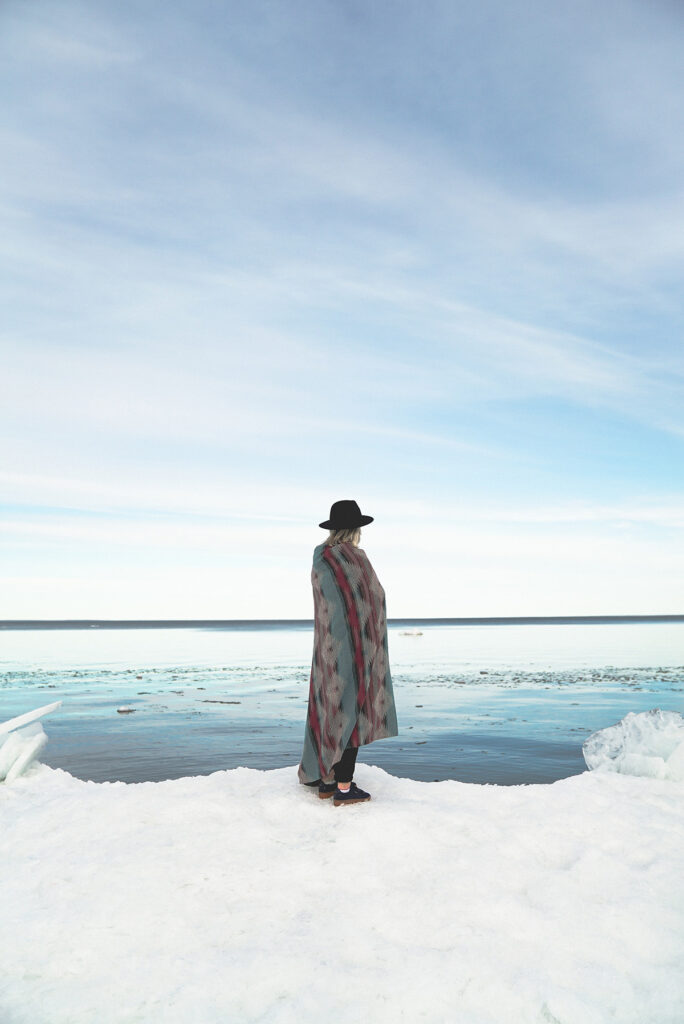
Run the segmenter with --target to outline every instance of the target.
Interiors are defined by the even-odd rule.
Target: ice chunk
[[[61,706],[62,700],[57,701],[0,723],[0,735],[10,732],[22,726],[30,723],[45,715],[50,713]]]
[[[44,731],[41,723],[36,721],[5,735],[0,735],[0,781],[4,780],[9,783],[18,776],[24,773],[47,743],[48,737]]]
[[[0,781],[10,782],[19,775],[24,773],[47,743],[47,737],[38,719],[60,707],[60,700],[0,723]]]
[[[630,712],[617,724],[595,732],[585,740],[582,750],[585,761],[590,770],[607,770],[628,774],[684,782],[684,716],[677,711],[666,711],[656,708],[645,712]]]

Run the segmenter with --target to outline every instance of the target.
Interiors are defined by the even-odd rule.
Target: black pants
[[[341,760],[334,765],[333,768],[336,782],[343,783],[351,782],[353,777],[356,761],[358,751],[358,747],[348,745],[344,751]]]

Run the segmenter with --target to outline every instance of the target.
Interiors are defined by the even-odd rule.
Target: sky
[[[299,0],[291,2],[5,0],[0,9],[0,427],[0,618],[312,618],[311,558],[333,501],[352,497],[373,520],[360,538],[385,590],[388,617],[684,613],[684,62],[684,9],[674,0],[549,3],[545,0],[424,1]]]

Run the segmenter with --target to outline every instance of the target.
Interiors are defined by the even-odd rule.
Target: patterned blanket
[[[365,552],[349,542],[331,546],[324,543],[315,547],[311,576],[314,600],[314,644],[303,754],[298,770],[299,782],[310,785],[320,780],[333,782],[332,766],[339,761],[346,745],[358,746],[399,734],[388,653],[385,593]]]

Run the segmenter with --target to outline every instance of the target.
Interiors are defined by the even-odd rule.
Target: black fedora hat
[[[320,527],[333,530],[352,529],[366,525],[373,521],[374,517],[362,514],[358,505],[355,500],[341,500],[332,504],[330,511],[330,518],[324,522],[318,523]]]

